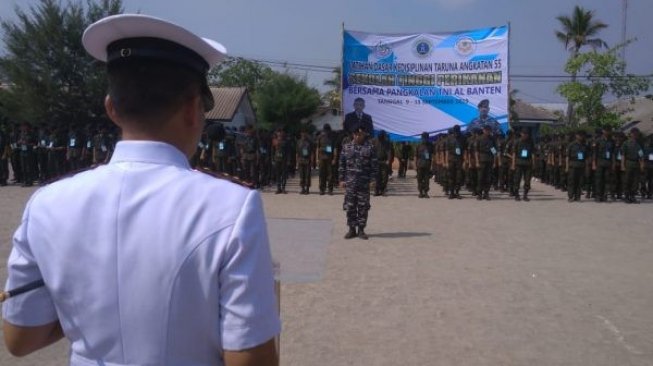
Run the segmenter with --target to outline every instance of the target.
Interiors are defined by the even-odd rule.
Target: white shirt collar
[[[121,141],[117,144],[109,164],[124,162],[139,162],[178,166],[184,168],[190,169],[190,165],[186,156],[177,148],[167,143],[154,141]]]

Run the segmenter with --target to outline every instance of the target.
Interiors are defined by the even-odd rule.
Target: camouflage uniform
[[[429,184],[434,148],[431,142],[423,139],[421,143],[417,146],[415,158],[416,164],[418,189],[420,198],[428,198]]]
[[[376,187],[375,185],[375,196],[383,195],[386,192],[389,174],[391,169],[390,162],[393,160],[394,156],[393,148],[391,143],[387,138],[387,134],[382,137],[380,136],[372,142],[375,148],[376,155],[379,166],[378,172],[375,176]]]
[[[345,182],[346,186],[345,197],[345,206],[347,213],[347,226],[352,227],[364,228],[367,222],[368,214],[370,207],[370,182],[376,175],[378,171],[378,161],[374,147],[369,139],[360,144],[353,142],[344,144],[340,155],[339,174],[341,182]]]

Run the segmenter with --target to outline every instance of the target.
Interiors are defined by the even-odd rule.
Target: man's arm
[[[224,351],[224,358],[225,366],[278,366],[278,356],[274,339],[270,339],[270,340],[261,345],[257,346],[253,348],[241,351]]]
[[[10,354],[17,357],[22,357],[52,344],[63,338],[64,336],[60,323],[57,321],[44,325],[32,327],[25,327],[13,325],[5,320],[3,323],[3,333],[6,347]]]

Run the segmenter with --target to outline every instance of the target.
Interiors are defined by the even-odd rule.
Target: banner
[[[483,119],[492,118],[502,124],[507,123],[509,97],[508,78],[509,26],[503,26],[451,33],[407,34],[376,34],[344,30],[343,55],[343,107],[345,113],[353,112],[356,98],[365,99],[365,113],[372,115],[375,131],[384,130],[396,140],[417,138],[424,131],[434,134],[458,124],[464,127],[479,117],[479,103],[484,100],[489,101],[489,115]]]

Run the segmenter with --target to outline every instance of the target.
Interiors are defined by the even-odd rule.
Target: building
[[[227,128],[237,129],[246,125],[256,125],[257,121],[254,109],[246,87],[210,87],[215,103],[215,105],[213,109],[205,114],[207,123],[221,123]]]
[[[632,102],[629,100],[621,100],[614,103],[611,107],[615,109],[616,112],[623,114],[623,117],[626,122],[621,129],[623,131],[629,131],[631,128],[636,127],[641,131],[643,135],[648,135],[653,134],[653,98],[649,97],[638,97]]]

